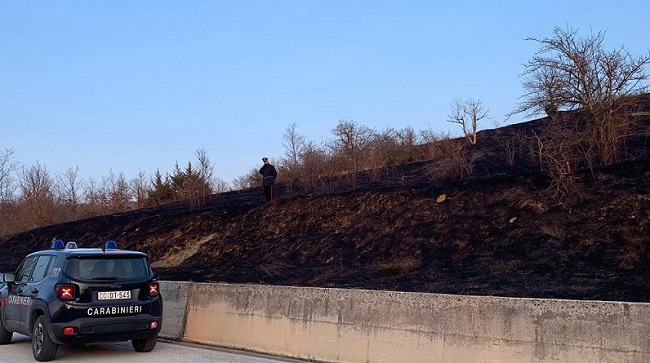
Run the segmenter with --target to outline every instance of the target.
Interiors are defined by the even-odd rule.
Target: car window
[[[48,269],[52,260],[53,260],[53,256],[43,255],[44,256],[39,256],[37,262],[36,260],[36,265],[32,274],[31,275],[30,281],[39,281],[43,279],[47,275]]]
[[[105,279],[109,280],[130,279],[147,277],[147,262],[145,258],[138,257],[136,258],[103,258],[99,259],[91,258],[70,258],[67,263],[66,268],[66,272],[71,278],[86,280],[100,280]]]
[[[37,259],[37,256],[31,256],[26,258],[21,264],[18,270],[17,270],[15,282],[29,282],[31,277],[31,272]]]

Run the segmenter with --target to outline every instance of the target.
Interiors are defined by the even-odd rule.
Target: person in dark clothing
[[[277,172],[274,166],[270,164],[267,157],[263,157],[262,160],[264,164],[261,168],[259,172],[262,176],[262,183],[264,190],[265,197],[267,202],[273,201],[273,185],[277,176]]]

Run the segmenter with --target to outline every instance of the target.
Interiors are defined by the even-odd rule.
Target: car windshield
[[[136,258],[127,258],[122,257],[118,258],[70,258],[67,263],[66,272],[71,278],[86,280],[114,280],[143,278],[147,276],[147,263],[145,258],[138,257]]]

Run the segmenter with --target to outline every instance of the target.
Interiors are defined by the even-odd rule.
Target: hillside
[[[547,177],[519,160],[513,167],[506,164],[502,145],[516,130],[539,127],[546,119],[480,132],[479,143],[469,148],[475,160],[473,176],[458,180],[430,181],[433,161],[397,166],[376,183],[360,183],[356,188],[337,187],[335,182],[327,188],[309,194],[296,192],[283,185],[278,186],[279,199],[266,205],[260,188],[212,195],[204,207],[192,209],[179,203],[51,226],[0,238],[0,271],[14,270],[26,253],[48,247],[53,237],[76,242],[82,247],[100,246],[105,240],[115,239],[121,247],[147,251],[160,279],[303,286],[377,289],[439,293],[650,302],[650,286],[644,281],[650,272],[650,141],[648,137],[649,121],[645,121],[646,134],[627,146],[636,153],[635,160],[580,174],[565,198],[554,198]]]

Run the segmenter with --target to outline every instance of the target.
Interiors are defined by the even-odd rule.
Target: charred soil
[[[479,133],[479,144],[472,146],[474,174],[459,180],[432,180],[432,161],[395,166],[374,182],[354,183],[354,188],[331,181],[323,188],[308,193],[286,185],[277,185],[278,198],[272,203],[265,203],[261,188],[211,195],[203,206],[192,208],[182,202],[51,226],[0,238],[0,272],[15,269],[25,254],[48,247],[53,237],[76,242],[82,247],[100,246],[106,239],[115,239],[122,248],[135,249],[147,252],[160,279],[169,280],[350,288],[457,294],[650,302],[650,286],[645,282],[650,270],[650,143],[647,136],[638,138],[634,147],[635,160],[577,174],[574,182],[561,199],[550,191],[550,178],[519,161],[507,164],[503,146],[518,128],[535,127],[545,120],[540,120]]]

